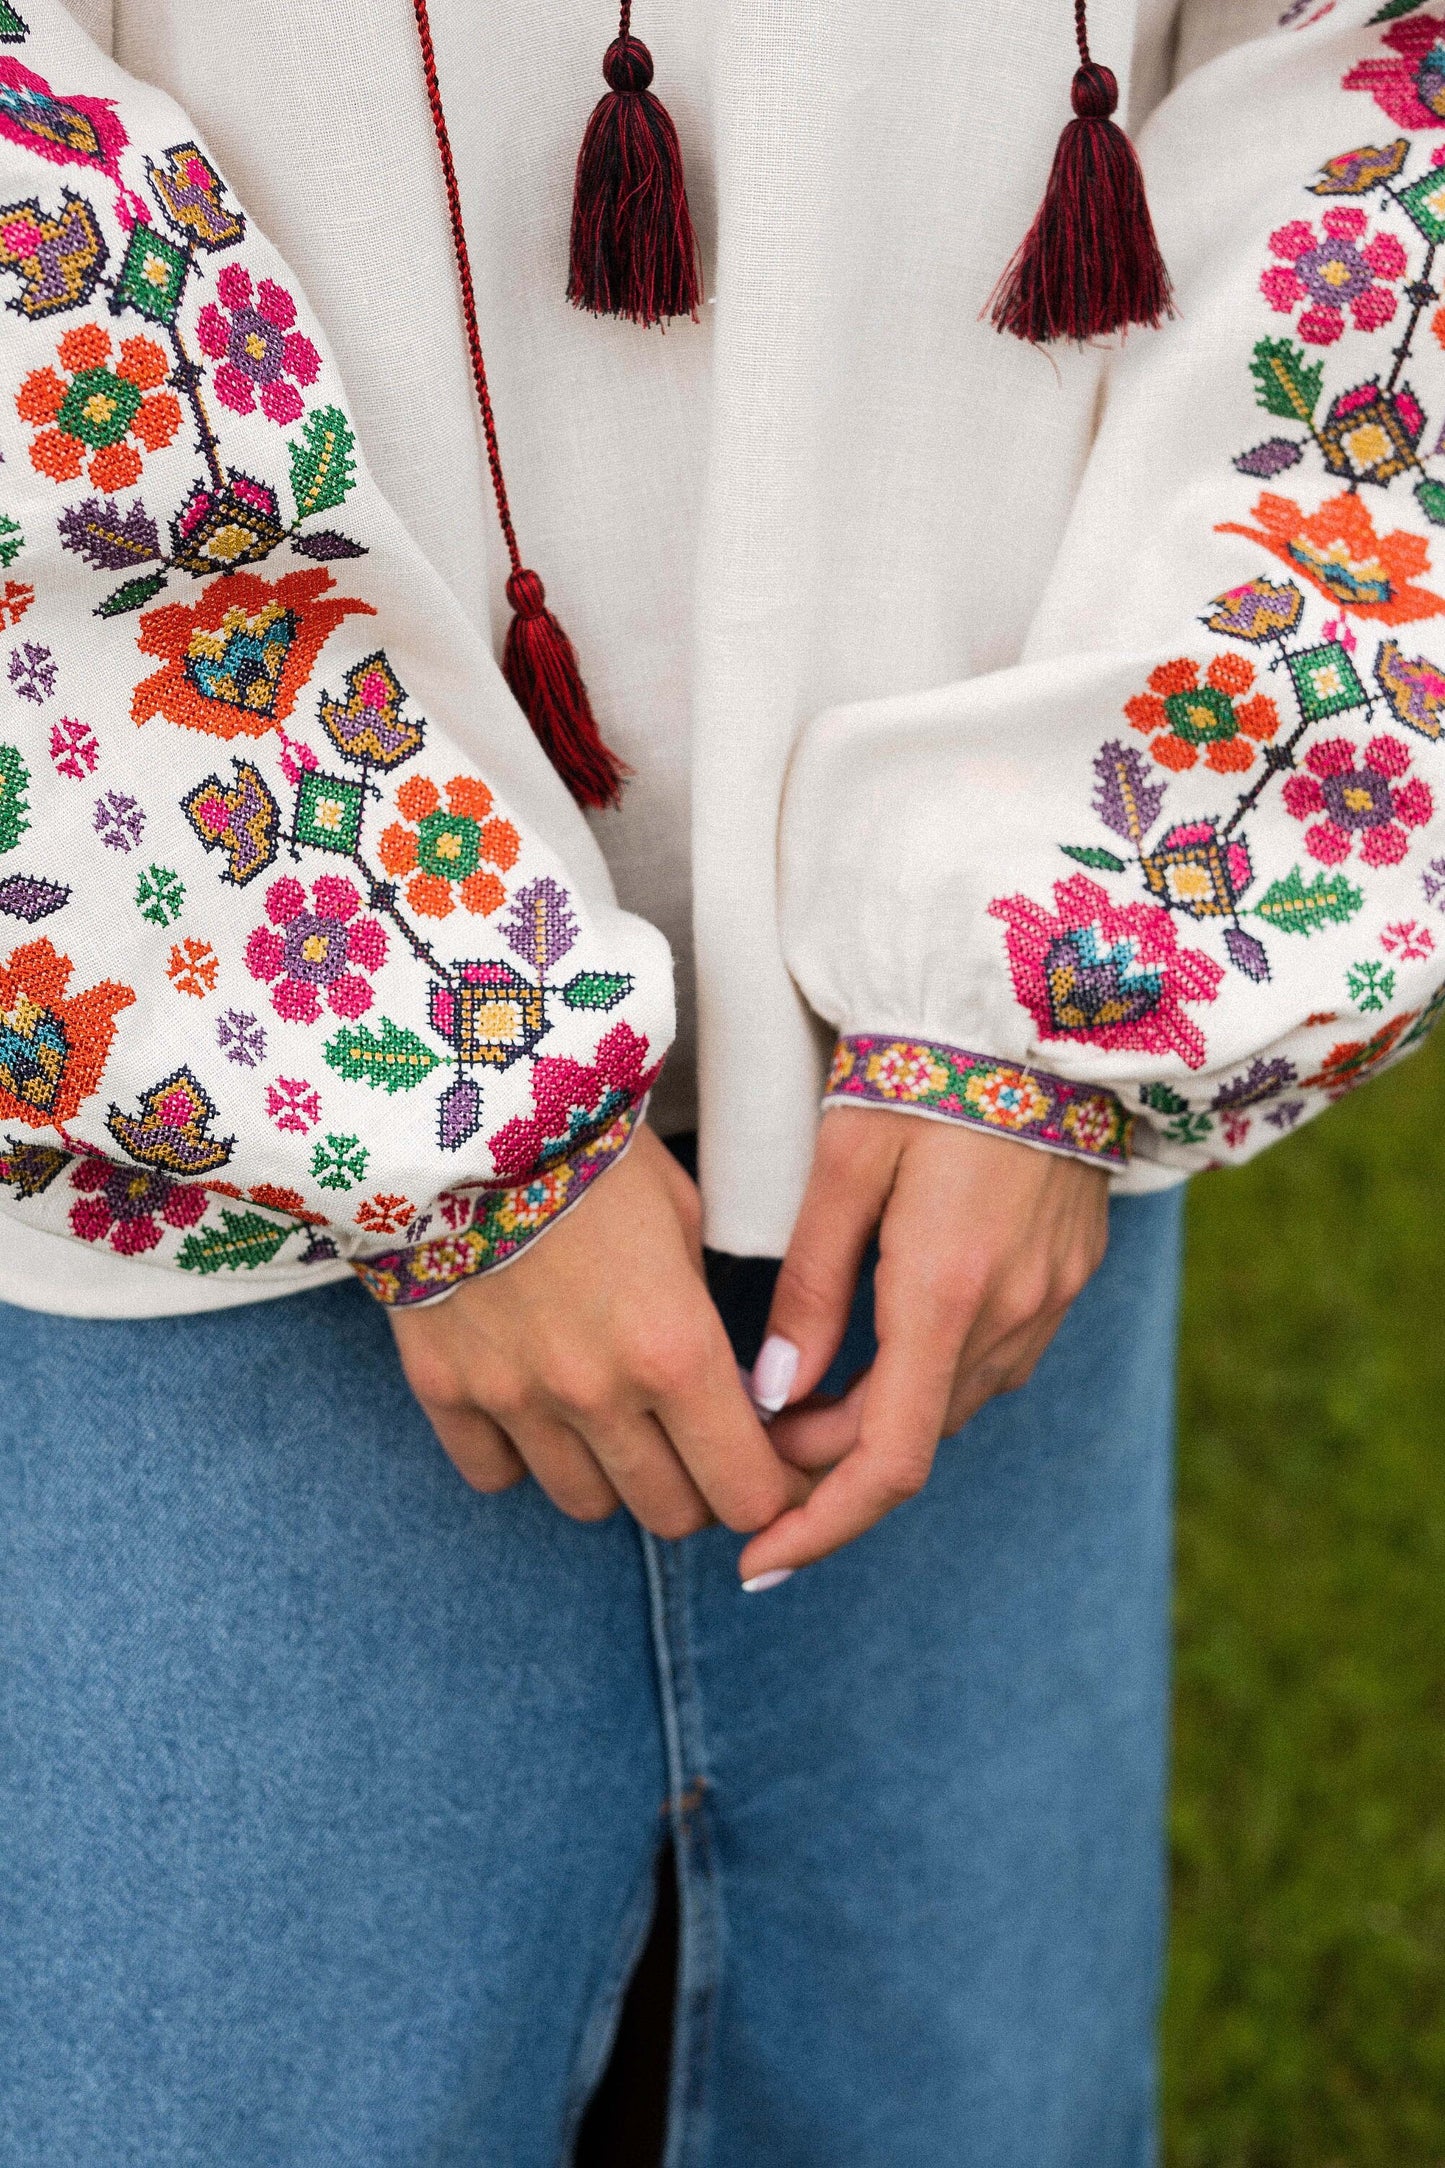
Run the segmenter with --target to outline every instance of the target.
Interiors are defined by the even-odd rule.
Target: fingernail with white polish
[[[742,1581],[741,1586],[744,1593],[760,1593],[776,1588],[791,1578],[795,1569],[774,1569]]]
[[[799,1366],[800,1352],[796,1345],[778,1335],[770,1335],[764,1343],[752,1374],[751,1389],[753,1400],[760,1411],[771,1414],[779,1412],[785,1405]]]

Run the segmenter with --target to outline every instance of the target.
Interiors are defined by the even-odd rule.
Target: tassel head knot
[[[506,582],[506,597],[515,615],[524,620],[536,618],[544,614],[546,606],[545,590],[542,580],[533,570],[520,568],[512,573]]]
[[[1090,59],[1077,69],[1073,78],[1071,95],[1074,112],[1080,119],[1106,120],[1115,112],[1118,102],[1118,85],[1113,70]]]
[[[608,48],[603,61],[603,75],[611,90],[619,95],[636,94],[646,91],[653,79],[654,67],[649,49],[643,42],[629,34],[614,41]]]

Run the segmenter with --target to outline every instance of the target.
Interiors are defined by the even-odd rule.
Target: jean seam
[[[710,2130],[711,2104],[708,2092],[721,1956],[720,1904],[707,1799],[709,1783],[702,1746],[699,1700],[693,1668],[687,1583],[689,1548],[685,1543],[664,1545],[645,1535],[669,1771],[669,1811],[674,1841],[680,1912],[679,1972],[669,2093],[668,2133],[664,2168],[701,2168]]]

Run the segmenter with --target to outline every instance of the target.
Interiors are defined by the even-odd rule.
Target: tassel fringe
[[[535,572],[520,567],[509,577],[505,593],[514,613],[504,646],[502,671],[545,752],[580,805],[597,811],[618,805],[626,767],[602,740],[570,640],[557,618],[546,606],[544,585]]]
[[[993,294],[989,312],[995,328],[1036,344],[1062,339],[1084,341],[1136,324],[1156,328],[1172,310],[1171,286],[1150,217],[1139,160],[1126,134],[1112,119],[1119,96],[1113,72],[1089,58],[1081,0],[1077,8],[1082,63],[1073,78],[1072,97],[1075,116],[1062,131],[1041,209]]]
[[[629,33],[630,6],[624,4],[620,34],[607,51],[602,68],[609,87],[589,118],[578,162],[572,219],[568,300],[592,313],[618,316],[648,327],[682,315],[695,319],[702,296],[698,248],[687,199],[682,155],[674,123],[663,104],[650,89],[654,67],[647,47]]]

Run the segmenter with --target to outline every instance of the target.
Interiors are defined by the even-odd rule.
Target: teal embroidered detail
[[[1132,1120],[1117,1097],[1108,1090],[1067,1080],[1033,1067],[1011,1063],[937,1043],[852,1034],[838,1040],[825,1090],[824,1105],[861,1100],[884,1106],[911,1107],[1118,1169],[1128,1163]]]

